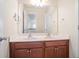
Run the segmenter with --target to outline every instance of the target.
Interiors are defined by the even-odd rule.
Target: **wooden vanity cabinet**
[[[17,43],[13,42],[11,43],[10,44],[10,57],[13,58],[42,58],[44,55],[43,50],[44,52],[43,43],[41,42],[15,42]]]
[[[69,56],[69,45],[68,41],[64,41],[66,40],[62,41],[55,41],[45,42],[45,46],[46,44],[45,49],[45,57],[48,58],[68,58]]]
[[[48,41],[34,42],[10,42],[10,57],[13,58],[44,58],[42,57],[47,58],[68,58],[69,56],[69,41],[67,40],[51,40],[53,41]]]

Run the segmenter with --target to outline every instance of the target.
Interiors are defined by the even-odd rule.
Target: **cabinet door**
[[[27,49],[16,49],[14,53],[15,58],[22,58],[29,57],[29,50]]]
[[[48,58],[55,58],[56,57],[55,48],[53,47],[47,47],[49,48],[45,48],[45,57]]]
[[[57,46],[57,48],[55,48],[56,52],[56,57],[61,58],[66,58],[68,56],[66,55],[70,53],[67,53],[67,46]]]
[[[42,58],[44,54],[43,48],[33,48],[31,49],[30,50],[30,57],[33,58]]]

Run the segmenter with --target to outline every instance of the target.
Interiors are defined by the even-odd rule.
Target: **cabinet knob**
[[[31,53],[31,50],[28,51]]]
[[[60,48],[55,48],[55,50],[58,50]]]
[[[29,53],[31,53],[31,50],[29,49],[26,51]]]
[[[27,50],[28,53],[31,51]]]

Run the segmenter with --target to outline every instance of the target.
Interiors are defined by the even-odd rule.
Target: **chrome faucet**
[[[50,33],[48,33],[48,37],[50,37]]]
[[[31,34],[30,32],[28,38],[31,38]]]

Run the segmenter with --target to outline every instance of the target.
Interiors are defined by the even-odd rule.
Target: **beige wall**
[[[15,13],[19,13],[17,12],[18,10],[18,5],[17,0],[7,0],[6,3],[6,21],[5,19],[6,24],[5,22],[6,26],[5,30],[6,32],[5,31],[6,36],[9,36],[17,34],[17,22],[16,22],[14,17]]]
[[[5,0],[0,0],[0,37],[4,36],[4,34],[5,32],[4,33],[5,29],[4,31],[5,27]]]
[[[17,34],[17,22],[16,22],[14,17],[13,17],[15,13],[18,13],[17,10],[18,5],[16,4],[18,4],[17,1],[18,0],[5,0],[5,36],[9,38],[11,36]],[[2,50],[1,57],[6,58],[10,57],[9,56],[9,43],[8,39],[4,41],[3,40],[1,48]]]
[[[78,27],[78,22],[77,15],[78,11],[77,8],[78,10],[77,6],[77,2],[78,4],[77,0],[59,0],[58,3],[58,17],[59,15],[58,19],[59,17],[58,23],[59,27],[58,25],[59,29],[58,27],[59,31],[59,34],[69,34],[70,36],[70,57],[79,57],[78,54],[78,30],[77,25]]]
[[[18,12],[17,11],[17,1],[15,0],[0,0],[0,15],[1,21],[0,22],[1,22],[0,26],[1,30],[0,28],[1,32],[0,33],[1,36],[0,37],[4,37],[8,36],[8,37],[17,33],[17,28],[16,23],[13,17],[14,13]],[[9,56],[9,50],[8,43],[8,39],[6,40],[2,40],[4,41],[0,42],[0,57],[3,58],[1,57],[5,58],[8,58]],[[2,27],[1,28],[1,26],[2,26]]]
[[[5,37],[5,18],[6,20],[5,15],[6,7],[5,9],[6,5],[6,1],[4,0],[0,0],[0,38],[3,37]],[[7,47],[8,49],[7,44],[7,40],[2,40],[4,41],[0,41],[0,58],[8,57],[8,52],[6,51],[8,51]]]

